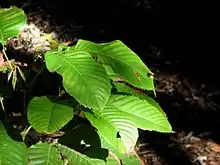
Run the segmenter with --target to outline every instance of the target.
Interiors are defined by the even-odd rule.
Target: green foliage
[[[49,100],[47,97],[43,96],[44,97],[36,97],[32,99],[28,106],[28,119],[31,125],[36,131],[44,133],[52,133],[59,130],[60,129],[70,121],[73,117],[73,111],[71,106],[59,103],[60,102],[55,103]]]
[[[17,70],[25,82],[25,78],[22,71],[20,69],[15,63],[13,60],[9,60],[9,59],[6,53],[6,48],[5,46],[8,40],[9,39],[13,37],[17,37],[27,24],[26,25],[27,19],[27,18],[23,10],[16,7],[10,7],[12,8],[5,9],[1,9],[0,12],[0,44],[3,47],[2,52],[0,50],[0,72],[8,72],[9,70],[8,79],[8,80],[12,79],[12,83],[14,90],[17,83]],[[4,54],[5,60],[3,57]]]
[[[39,142],[41,143],[35,144],[37,145],[32,145],[29,149],[29,151],[30,165],[64,165],[64,163],[62,159],[61,161],[61,156],[56,147],[56,146],[51,144],[45,143]]]
[[[102,66],[96,62],[88,52],[77,49],[73,47],[65,47],[64,48],[62,44],[55,53],[50,51],[45,54],[46,65],[48,70],[52,72],[56,72],[63,76],[63,84],[67,92],[76,99],[82,104],[88,107],[96,109],[101,109],[104,107],[108,100],[110,93],[111,86],[110,85],[110,81],[107,74]]]
[[[134,148],[138,139],[138,128],[143,130],[156,131],[163,133],[171,133],[172,129],[165,114],[157,103],[149,96],[145,90],[155,92],[153,78],[153,74],[137,55],[122,42],[118,40],[106,43],[95,43],[84,40],[79,40],[75,46],[66,46],[62,43],[55,49],[46,52],[44,57],[46,69],[53,75],[62,77],[62,87],[59,87],[60,93],[49,97],[44,95],[39,97],[33,97],[27,106],[27,117],[33,137],[40,134],[43,137],[55,137],[56,140],[51,143],[47,140],[41,138],[37,140],[38,144],[27,143],[27,139],[30,129],[26,129],[21,133],[25,142],[18,142],[11,139],[2,125],[0,125],[0,147],[0,164],[27,164],[27,160],[30,160],[30,164],[36,165],[53,164],[63,164],[67,163],[71,164],[94,165],[118,165],[136,165],[141,164],[140,158],[136,157]],[[8,38],[13,36],[17,36],[21,28],[25,24],[26,18],[23,14],[22,10],[15,8],[0,10],[0,41],[4,45]],[[60,132],[64,132],[64,135],[54,136]],[[8,25],[12,25],[8,29],[2,28],[1,27],[9,27]],[[2,16],[7,16],[12,19],[7,19]],[[71,122],[76,121],[75,124]],[[77,120],[79,118],[83,120]]]
[[[26,22],[27,20],[26,15],[25,15],[23,10],[16,7],[10,7],[12,8],[5,9],[1,9],[0,12],[0,43],[4,46],[9,38],[18,36],[22,29],[26,26]]]
[[[4,127],[4,126],[0,121],[0,164],[5,165],[27,165],[28,163],[28,156],[27,158],[28,153],[27,149],[24,143],[22,142],[18,142],[12,139],[8,136],[7,132]]]
[[[133,149],[136,143],[138,136],[138,132],[137,127],[146,130],[154,130],[162,132],[170,132],[171,128],[165,117],[163,113],[153,106],[148,102],[144,100],[140,100],[139,98],[132,96],[112,95],[109,100],[105,108],[101,111],[93,111],[94,114],[86,113],[86,116],[89,120],[99,131],[100,135],[104,140],[103,144],[108,144],[102,147],[111,146],[112,152],[121,153],[128,152]],[[121,137],[122,138],[116,138],[118,131]]]
[[[125,44],[118,40],[112,42],[99,44],[88,41],[83,40],[79,40],[75,47],[76,50],[87,52],[91,54],[96,60],[97,62],[110,66],[113,70],[114,72],[118,74],[118,76],[122,78],[129,83],[141,89],[154,90],[153,78],[147,75],[151,72],[148,68],[134,52],[125,45]]]
[[[166,116],[166,115],[161,108],[157,102],[155,101],[145,93],[144,92],[139,90],[140,89],[134,89],[125,84],[116,82],[114,84],[118,92],[131,95],[135,96],[139,98],[147,101],[151,106],[152,107],[153,107],[158,110]]]

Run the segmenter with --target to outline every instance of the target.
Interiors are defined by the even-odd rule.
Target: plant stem
[[[6,49],[4,45],[2,51],[11,69],[12,71],[13,69],[12,64],[11,63],[7,56],[6,52],[5,51]]]
[[[4,102],[3,104],[4,98],[4,97],[0,95],[0,102],[3,110],[5,113]]]
[[[29,126],[29,127],[21,132],[22,140],[24,141],[26,136],[32,127],[33,126]]]

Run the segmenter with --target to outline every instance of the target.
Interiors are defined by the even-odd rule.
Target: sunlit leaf
[[[10,138],[7,133],[2,123],[0,121],[0,164],[3,165],[27,165],[28,163],[28,154],[27,149],[24,143],[22,142],[18,142]]]
[[[19,34],[27,24],[26,25],[27,19],[27,18],[23,10],[16,7],[12,7],[10,8],[0,9],[0,43],[2,43],[2,45],[5,45],[8,39],[12,37],[17,37]]]
[[[112,41],[113,42],[103,43],[99,44],[84,40],[79,40],[76,45],[75,48],[77,50],[85,51],[89,53],[93,56],[96,56],[96,61],[103,64],[111,66],[114,72],[116,73],[126,81],[131,84],[135,86],[143,89],[152,90],[155,92],[153,80],[152,73],[149,68],[145,65],[137,55],[122,42],[118,40]]]
[[[102,109],[107,102],[110,94],[111,87],[109,78],[103,66],[95,62],[93,58],[87,52],[79,50],[75,50],[74,47],[68,47],[61,45],[57,52],[47,52],[45,56],[47,69],[51,72],[56,72],[63,76],[63,84],[67,92],[77,100],[81,104],[87,107],[97,109]]]
[[[40,142],[40,143],[33,145],[29,148],[29,151],[30,165],[64,165],[64,161],[61,159],[61,155],[60,154],[57,150],[56,146],[52,144],[44,143]]]
[[[46,97],[36,97],[32,99],[28,106],[28,120],[33,128],[37,131],[39,132],[50,133],[54,132],[60,129],[70,121],[73,117],[73,109],[69,105],[61,104],[57,102],[53,102]]]

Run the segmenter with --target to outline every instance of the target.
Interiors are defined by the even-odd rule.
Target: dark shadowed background
[[[189,74],[193,74],[213,83],[218,84],[218,67],[219,63],[218,59],[219,53],[218,49],[219,37],[219,33],[217,25],[219,20],[217,4],[209,2],[181,1],[164,1],[152,0],[148,1],[142,0],[95,0],[91,1],[83,0],[64,0],[60,1],[56,0],[29,0],[48,9],[48,11],[61,20],[67,23],[70,19],[74,19],[78,24],[83,25],[83,29],[76,37],[100,42],[118,39],[124,42],[136,52],[140,55],[143,60],[147,63],[148,60],[147,55],[149,52],[149,47],[154,46],[163,50],[162,57],[171,60],[180,60],[180,63],[172,69],[180,69],[185,71]],[[11,4],[20,5],[21,1],[16,0],[0,1],[2,7],[9,7]]]

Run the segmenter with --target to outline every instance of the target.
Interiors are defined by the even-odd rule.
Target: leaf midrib
[[[55,54],[61,58],[59,59],[63,59],[65,63],[66,62],[67,63],[72,67],[79,73],[83,80],[83,82],[87,89],[88,89],[92,92],[90,93],[95,93],[93,90],[93,88],[89,88],[89,87],[90,86],[85,83],[86,82],[84,77],[79,70],[66,59],[64,57],[62,58],[63,55],[57,54]],[[89,56],[90,58],[90,54],[85,51],[75,51],[77,52],[69,53],[67,54],[69,55],[73,55],[78,53],[81,52],[89,55],[88,58]],[[95,94],[96,100],[95,98],[96,104],[97,105],[99,105],[98,100],[96,99],[98,99],[96,95]]]
[[[49,118],[48,124],[47,131],[50,132],[49,126],[51,126],[51,118],[53,111],[52,113],[53,109],[53,108],[55,104],[52,103],[50,107],[51,111],[50,109]]]
[[[104,118],[102,117],[104,116],[100,116],[102,115],[96,112],[93,112],[96,114],[105,121],[116,130],[116,134],[118,131],[114,125],[110,122]],[[102,133],[102,137],[108,142],[108,145],[109,143],[112,147],[113,148],[115,149],[113,145],[111,145],[110,141],[106,140],[106,138],[104,138],[105,136],[104,137]],[[123,147],[127,148],[124,146],[123,146]],[[118,151],[117,148],[116,151]],[[103,110],[104,110],[104,109],[103,108]],[[123,141],[123,140],[122,139],[122,141]],[[123,142],[123,144],[124,144],[124,143]]]
[[[64,62],[68,63],[71,66],[80,74],[81,77],[83,78],[84,81],[86,80],[84,78],[83,75],[81,73],[76,67],[74,67],[75,66],[70,63],[67,59],[65,59],[63,56],[65,56],[65,54],[64,55],[56,54],[58,57],[60,57],[60,59],[62,59]],[[68,55],[72,55],[73,54],[74,55],[76,52],[73,53],[69,53]],[[62,57],[63,57],[63,58]],[[61,67],[62,67],[62,66]]]
[[[47,165],[49,165],[49,160],[50,159],[51,147],[53,146],[49,145],[48,150],[47,163]]]
[[[107,107],[111,109],[118,109],[116,110],[120,111],[126,115],[131,117],[131,119],[135,117],[137,119],[145,120],[146,121],[158,126],[159,127],[163,128],[164,130],[168,130],[166,128],[168,127],[165,127],[162,125],[157,124],[156,122],[151,122],[153,121],[148,119],[150,118],[144,118],[140,116],[135,115],[137,114],[128,113],[128,112],[117,107],[112,105],[108,105]],[[135,121],[132,120],[132,121],[136,126],[137,127],[138,127]],[[157,129],[153,129],[151,130],[155,130]]]

